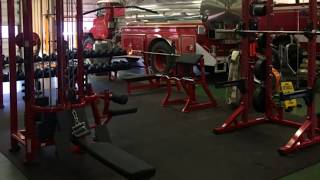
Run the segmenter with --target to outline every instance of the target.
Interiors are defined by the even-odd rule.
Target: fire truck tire
[[[168,72],[174,65],[175,64],[174,57],[170,56],[155,55],[151,55],[150,58],[150,63],[153,73],[159,73],[163,74],[168,73]],[[163,41],[158,41],[160,42],[156,42],[151,48],[151,52],[163,53],[167,53],[169,54],[174,53],[174,50],[167,42]]]

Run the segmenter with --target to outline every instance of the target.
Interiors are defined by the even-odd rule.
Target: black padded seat
[[[82,150],[87,153],[92,157],[129,180],[148,180],[155,175],[155,168],[143,161],[137,158],[125,151],[113,145],[108,142],[93,142],[90,136],[87,136],[80,139],[71,138],[71,132],[73,121],[73,116],[71,111],[58,112],[59,130],[55,134],[55,138],[57,149],[57,154],[65,154],[64,152],[70,147],[71,141],[75,144],[81,147]],[[85,122],[88,126],[88,123],[84,107],[76,110],[80,122]]]
[[[129,154],[123,150],[109,143],[93,143],[87,144],[79,142],[80,147],[97,160],[115,171],[125,177],[131,180],[144,180],[151,179],[155,174],[155,168],[143,161]]]
[[[182,55],[176,58],[176,63],[190,64],[194,65],[198,64],[201,59],[202,59],[203,55],[199,54],[182,54]]]

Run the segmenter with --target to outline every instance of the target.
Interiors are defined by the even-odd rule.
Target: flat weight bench
[[[55,134],[55,140],[58,154],[65,153],[70,147],[71,143],[71,139],[74,144],[80,147],[83,151],[87,153],[92,157],[116,172],[124,177],[129,180],[148,180],[152,178],[155,174],[155,168],[143,161],[139,159],[119,148],[107,142],[94,142],[89,135],[78,139],[71,138],[71,131],[73,124],[73,117],[71,111],[66,111],[64,112],[58,113],[58,118],[59,130]],[[88,123],[86,119],[86,114],[84,109],[79,109],[77,110],[79,121]]]
[[[206,80],[205,73],[204,60],[202,55],[196,54],[185,54],[176,58],[175,72],[171,75],[165,75],[160,78],[166,80],[167,88],[167,94],[162,101],[162,106],[167,106],[173,104],[185,104],[181,112],[189,112],[194,110],[198,110],[216,106],[217,104],[213,96],[210,91]],[[181,99],[170,99],[172,95],[172,88],[173,84],[181,84],[186,94],[186,97]],[[201,85],[209,99],[209,101],[201,103],[197,101],[196,94],[196,85]],[[194,66],[200,66],[200,75],[196,76],[193,71]]]
[[[137,74],[139,75],[130,75],[126,77],[122,78],[123,80],[127,82],[127,91],[129,95],[130,93],[131,95],[132,91],[142,89],[149,89],[156,88],[160,86],[160,76],[155,74],[141,74],[143,75]],[[141,81],[146,81],[150,82],[147,84],[143,84],[133,85],[133,83],[139,82],[143,82]]]

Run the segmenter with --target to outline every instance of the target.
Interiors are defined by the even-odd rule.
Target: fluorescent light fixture
[[[97,4],[102,3],[120,3],[120,0],[98,0],[97,3]]]

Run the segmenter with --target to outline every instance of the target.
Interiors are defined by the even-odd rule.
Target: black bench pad
[[[88,145],[84,143],[79,142],[79,145],[88,153],[96,159],[125,177],[131,180],[144,180],[149,179],[155,175],[155,168],[151,166],[143,161],[129,154],[123,150],[111,144],[107,143],[92,143]]]
[[[58,112],[59,130],[55,134],[55,138],[57,153],[61,155],[58,156],[68,159],[72,158],[72,154],[65,151],[70,147],[71,141],[75,144],[80,146],[82,150],[87,153],[95,159],[118,173],[126,178],[130,180],[148,180],[155,175],[155,169],[144,161],[137,158],[123,150],[107,142],[93,142],[91,136],[87,136],[81,139],[77,139],[71,138],[71,133],[73,118],[71,111]],[[84,108],[76,109],[80,123],[81,122],[86,122],[87,126],[89,124],[86,117],[86,113]]]
[[[200,61],[203,56],[200,54],[182,54],[182,55],[176,58],[176,63],[191,64],[195,65]]]
[[[126,77],[123,77],[122,79],[129,82],[135,82],[147,80],[158,79],[161,77],[154,75],[156,74],[141,74],[143,75],[137,74],[139,75],[130,75]]]

